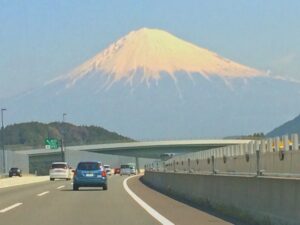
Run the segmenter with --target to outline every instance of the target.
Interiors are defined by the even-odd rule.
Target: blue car
[[[107,185],[107,179],[106,172],[104,168],[101,164],[101,162],[79,162],[75,171],[74,170],[73,183],[73,190],[79,190],[80,187],[101,187],[104,189],[102,190],[107,190],[108,186]]]

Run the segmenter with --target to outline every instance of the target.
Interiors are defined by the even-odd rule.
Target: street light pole
[[[65,118],[67,114],[65,113],[63,113],[62,124],[62,133],[61,148],[61,153],[63,163],[65,160],[65,142],[64,144],[65,140],[64,141],[65,137]]]
[[[63,113],[63,121],[62,119],[63,123],[65,122],[65,118],[67,114],[65,113]]]
[[[3,165],[3,173],[6,173],[5,156],[5,152],[4,141],[4,124],[3,117],[4,111],[8,110],[4,108],[1,108],[1,125],[2,123],[1,130],[1,137],[2,149]]]

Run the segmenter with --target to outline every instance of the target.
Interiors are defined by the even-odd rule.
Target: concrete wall
[[[250,224],[259,224],[266,225],[270,224],[279,225],[300,225],[300,179],[288,179],[257,177],[213,175],[174,173],[169,173],[146,171],[143,178],[145,182],[160,190],[185,199],[197,204],[209,204],[221,212],[235,216],[247,221]]]
[[[17,167],[21,169],[24,175],[29,173],[29,162],[28,155],[20,154],[17,153],[19,152],[10,151],[6,151],[6,171],[7,171],[12,167]]]
[[[53,154],[42,155],[36,156],[38,155],[30,155],[29,158],[29,173],[31,174],[35,174],[39,176],[49,175],[49,170],[53,162],[61,161],[61,154],[59,153],[51,153]]]
[[[292,176],[300,176],[300,151],[285,151],[284,154],[284,158],[280,160],[279,152],[268,152],[260,153],[260,162],[259,167],[263,175]],[[203,158],[198,157],[190,154],[185,156],[175,157],[165,162],[165,167],[161,161],[158,167],[159,171],[164,171],[164,166],[166,171],[174,172],[174,167],[176,172],[204,173],[212,173],[213,169],[212,164],[212,160],[211,156]],[[251,153],[253,154],[249,154],[249,161],[246,160],[246,155],[226,156],[226,162],[224,162],[223,157],[216,157],[214,169],[219,173],[228,173],[251,174],[255,174],[257,171],[257,162],[256,153]],[[154,164],[154,169],[156,166]]]

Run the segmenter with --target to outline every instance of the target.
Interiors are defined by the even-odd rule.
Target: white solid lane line
[[[17,203],[15,204],[1,210],[0,209],[0,213],[4,213],[19,206],[23,204],[24,203]]]
[[[49,191],[44,191],[46,192],[43,192],[39,194],[36,195],[39,197],[40,197],[49,193]]]
[[[131,197],[143,208],[153,217],[162,224],[165,225],[176,225],[173,223],[169,220],[163,216],[146,203],[140,198],[128,187],[127,182],[127,181],[136,176],[134,176],[126,178],[123,182],[123,186],[124,188]]]
[[[65,187],[65,185],[63,185],[56,188],[57,189],[61,189]]]

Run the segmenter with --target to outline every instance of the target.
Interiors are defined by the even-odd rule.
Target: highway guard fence
[[[286,135],[282,137],[251,141],[247,144],[229,146],[213,149],[180,155],[174,157],[165,161],[158,161],[145,165],[145,171],[153,171],[179,173],[192,173],[215,174],[249,175],[264,176],[283,176],[300,177],[300,162],[299,139],[299,134],[293,134],[290,136]]]

